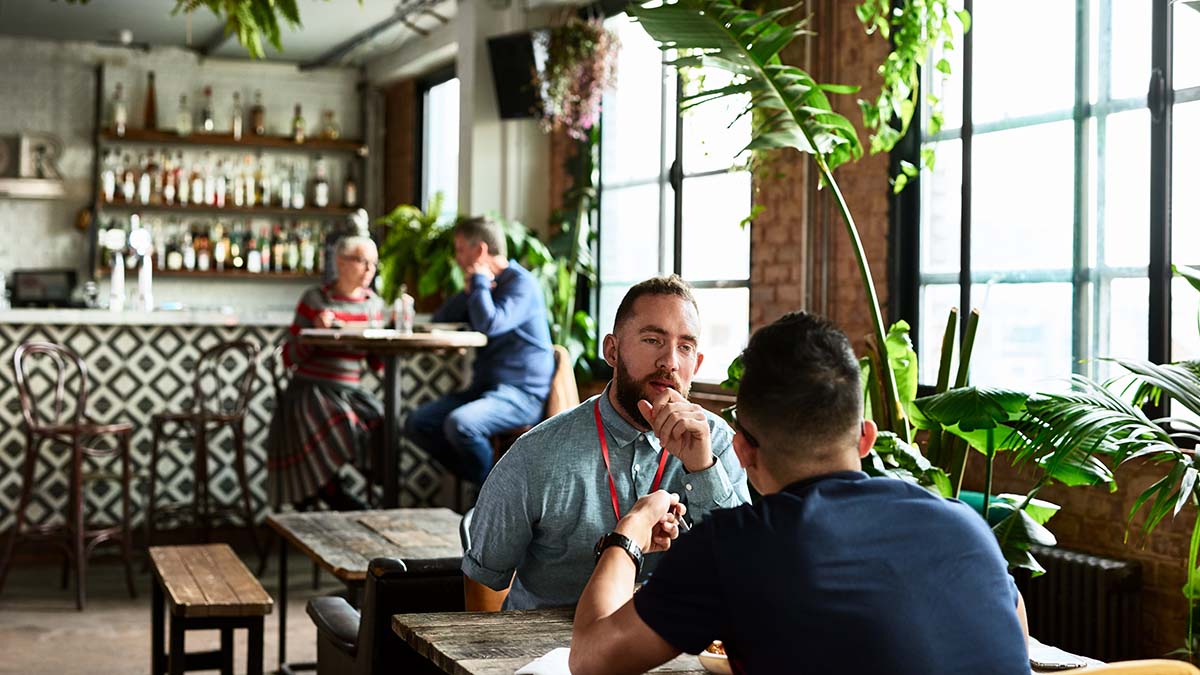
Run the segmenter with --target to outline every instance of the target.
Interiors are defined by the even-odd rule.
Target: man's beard
[[[686,398],[689,392],[689,388],[684,386],[676,376],[667,371],[659,371],[639,381],[635,380],[618,357],[616,371],[616,399],[618,404],[627,416],[646,429],[652,428],[650,422],[646,419],[638,405],[639,401],[644,399],[652,402],[658,393],[648,384],[656,379],[671,382],[673,388]]]

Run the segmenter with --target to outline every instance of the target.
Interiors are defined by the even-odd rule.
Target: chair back
[[[546,403],[545,418],[549,418],[578,406],[580,402],[578,389],[574,374],[573,364],[568,350],[560,345],[554,345],[555,365],[555,371]]]
[[[393,631],[391,618],[394,614],[463,611],[461,557],[404,561],[391,558],[375,558],[370,563],[362,600],[356,663],[357,675],[373,675],[381,673],[441,673],[429,660],[417,653]]]
[[[285,343],[280,343],[262,357],[262,362],[273,389],[274,399],[278,403],[286,389],[291,378],[294,367],[287,364],[283,357]]]
[[[27,342],[17,347],[13,355],[13,365],[24,419],[27,426],[32,430],[49,426],[78,425],[83,423],[88,393],[88,375],[86,366],[81,358],[72,350],[65,346],[46,342]],[[68,392],[68,384],[75,393],[72,397]]]
[[[244,416],[248,407],[252,388],[257,376],[257,358],[259,349],[256,344],[246,341],[221,342],[204,351],[196,361],[193,385],[193,407],[198,412],[217,417],[234,418]]]

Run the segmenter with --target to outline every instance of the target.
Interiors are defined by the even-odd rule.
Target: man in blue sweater
[[[410,438],[458,477],[482,484],[492,467],[492,451],[488,437],[500,431],[541,421],[555,366],[543,294],[535,279],[514,260],[507,259],[505,235],[498,223],[485,217],[461,219],[454,229],[455,257],[465,276],[465,289],[450,298],[434,315],[434,322],[466,322],[472,330],[487,334],[488,344],[476,352],[471,385],[466,389],[421,406],[407,417],[406,431]]]

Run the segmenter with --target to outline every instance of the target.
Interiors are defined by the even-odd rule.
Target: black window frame
[[[415,99],[414,132],[413,191],[418,206],[423,210],[426,208],[423,190],[425,149],[425,103],[428,92],[433,88],[457,77],[456,65],[452,62],[420,77],[416,80]]]

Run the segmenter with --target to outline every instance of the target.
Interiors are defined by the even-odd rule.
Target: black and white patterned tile
[[[183,410],[193,402],[193,365],[203,350],[225,341],[247,340],[267,350],[282,340],[286,328],[267,326],[91,325],[37,325],[0,323],[0,532],[11,528],[19,499],[26,442],[12,359],[17,346],[30,340],[62,343],[82,355],[88,370],[88,414],[99,421],[129,421],[136,427],[132,440],[134,525],[140,524],[146,496],[152,435],[150,420],[155,413]],[[402,368],[403,398],[400,417],[422,403],[464,387],[469,376],[469,356],[424,354],[406,359]],[[274,393],[269,374],[260,368],[252,390],[246,422],[248,473],[259,520],[267,514],[266,437],[274,404]],[[69,449],[44,444],[39,452],[31,504],[27,512],[32,523],[58,523],[66,509]],[[159,504],[190,501],[194,487],[191,448],[186,443],[168,442],[160,448],[156,487]],[[401,469],[406,477],[402,506],[433,504],[441,490],[444,470],[412,445],[406,443]],[[230,433],[226,430],[210,442],[210,492],[220,503],[233,503],[239,496]],[[121,512],[120,484],[100,481],[88,484],[86,515],[93,522],[116,522]],[[44,403],[50,394],[51,377],[35,370],[29,378]],[[354,490],[364,490],[365,480],[351,467],[344,467],[346,483]],[[369,374],[363,386],[381,396],[381,382]],[[68,383],[68,393],[78,390],[76,379]]]

